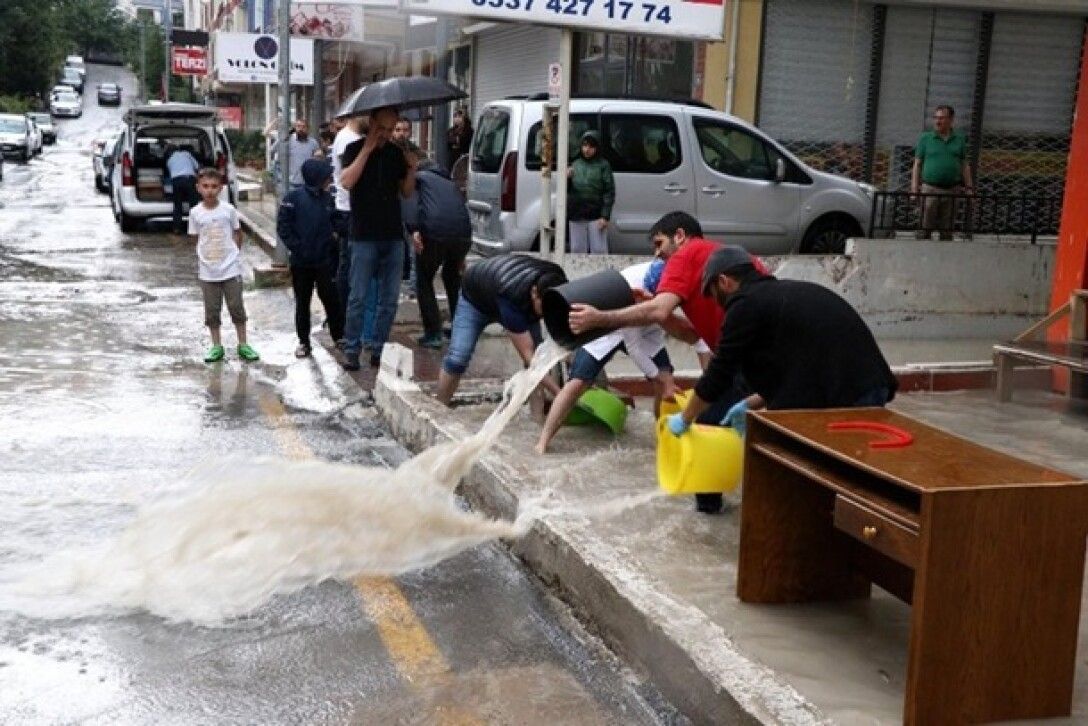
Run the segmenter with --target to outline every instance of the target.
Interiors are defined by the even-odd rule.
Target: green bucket
[[[619,397],[601,388],[591,388],[580,397],[575,407],[566,418],[565,425],[576,426],[600,424],[608,428],[613,434],[618,435],[624,431],[627,414],[627,406]]]

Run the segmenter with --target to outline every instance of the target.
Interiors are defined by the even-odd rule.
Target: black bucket
[[[576,336],[569,328],[569,313],[571,305],[581,303],[588,304],[601,310],[611,310],[624,308],[634,304],[634,297],[629,283],[618,271],[609,269],[571,281],[546,291],[542,297],[544,321],[551,337],[566,349],[574,349],[608,333],[612,330],[603,328],[586,331]]]

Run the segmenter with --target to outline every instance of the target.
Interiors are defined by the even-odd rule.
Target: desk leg
[[[870,582],[853,568],[846,538],[834,529],[832,522],[834,493],[789,470],[749,447],[746,453],[738,564],[737,592],[741,601],[755,603],[781,603],[866,598],[870,593]]]
[[[956,724],[1066,716],[1070,714],[1085,557],[1085,506],[1080,487],[1041,486],[936,493],[922,500],[922,556],[915,582],[904,720],[908,724]]]

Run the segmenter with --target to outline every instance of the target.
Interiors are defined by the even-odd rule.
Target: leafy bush
[[[0,95],[0,112],[5,113],[15,113],[22,114],[34,109],[31,100],[24,97],[12,95]]]
[[[233,129],[226,129],[225,133],[232,149],[235,161],[238,165],[254,166],[263,168],[265,160],[265,153],[266,139],[260,131],[248,131]]]

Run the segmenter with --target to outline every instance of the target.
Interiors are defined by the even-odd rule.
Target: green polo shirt
[[[967,153],[967,146],[965,137],[954,129],[947,140],[932,131],[922,133],[915,150],[916,157],[922,161],[922,183],[940,187],[950,187],[962,184],[963,180],[962,169]]]

